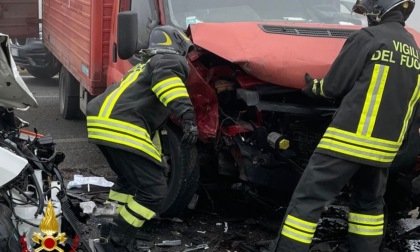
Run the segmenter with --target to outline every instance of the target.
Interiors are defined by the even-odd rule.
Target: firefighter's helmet
[[[415,0],[357,0],[353,8],[353,12],[360,14],[365,15],[372,21],[376,23],[380,22],[383,16],[393,9],[399,8],[402,12],[405,20],[407,20],[412,12],[414,8],[415,4]]]
[[[167,25],[163,26],[159,26],[153,29],[150,35],[149,45],[148,49],[156,51],[156,53],[163,53],[167,52],[170,53],[175,53],[180,55],[185,56],[193,49],[193,45],[191,41],[184,32],[174,27]]]

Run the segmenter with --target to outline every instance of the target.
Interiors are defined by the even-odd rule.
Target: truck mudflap
[[[65,193],[61,191],[57,194],[57,198],[60,200],[62,213],[64,217],[71,226],[74,231],[79,238],[79,249],[80,249],[85,252],[93,252],[91,248],[89,247],[89,243],[84,237],[83,229],[83,225],[78,219],[75,215],[71,208],[71,206],[69,202],[69,199]]]

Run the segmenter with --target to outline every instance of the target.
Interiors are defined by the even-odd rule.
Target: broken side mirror
[[[121,59],[128,59],[138,51],[138,26],[137,13],[130,11],[126,11],[118,14],[117,40],[118,54]]]

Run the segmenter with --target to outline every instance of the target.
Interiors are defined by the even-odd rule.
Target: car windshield
[[[169,18],[174,25],[186,29],[189,24],[204,22],[205,23],[215,22],[219,23],[228,22],[267,22],[278,21],[310,23],[336,24],[349,25],[361,25],[361,15],[353,14],[351,10],[354,0],[257,0],[166,0],[167,8],[169,11]]]

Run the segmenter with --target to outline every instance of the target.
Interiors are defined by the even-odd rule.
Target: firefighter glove
[[[197,142],[198,138],[198,131],[197,127],[195,123],[195,116],[194,112],[188,111],[187,110],[182,117],[182,124],[183,136],[181,141],[188,144],[194,144]]]
[[[305,74],[306,88],[305,86],[302,90],[303,93],[312,98],[317,99],[319,98],[320,92],[320,81],[311,77],[308,73]]]

